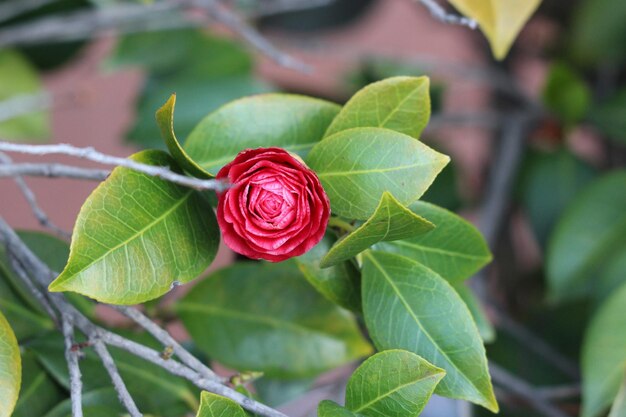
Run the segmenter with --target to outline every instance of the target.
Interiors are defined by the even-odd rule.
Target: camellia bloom
[[[316,174],[303,163],[283,149],[277,148],[247,149],[238,154],[235,159],[220,170],[217,175],[217,179],[228,179],[232,187],[219,194],[217,217],[225,242],[231,249],[250,258],[278,262],[305,253],[318,243],[324,235],[330,214],[330,205],[326,194]]]

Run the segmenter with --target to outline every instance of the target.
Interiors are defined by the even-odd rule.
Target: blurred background
[[[125,157],[143,148],[164,148],[153,114],[173,92],[177,92],[176,130],[181,141],[208,112],[240,96],[271,91],[302,93],[342,103],[364,85],[393,75],[428,75],[431,79],[433,116],[422,140],[453,158],[424,199],[460,213],[480,227],[495,253],[495,263],[476,280],[475,291],[495,304],[486,308],[488,317],[498,330],[487,346],[489,357],[536,386],[559,386],[563,390],[543,393],[573,416],[579,411],[580,386],[575,376],[585,327],[595,306],[620,283],[626,281],[626,187],[612,187],[608,201],[596,197],[591,218],[610,216],[620,236],[606,237],[607,230],[576,231],[601,247],[587,270],[597,271],[592,296],[580,297],[591,288],[586,284],[557,304],[546,291],[545,266],[550,241],[561,239],[554,236],[558,222],[587,224],[593,220],[568,213],[573,204],[583,205],[586,187],[626,164],[626,0],[545,0],[526,25],[504,61],[494,61],[488,42],[479,30],[441,22],[416,0],[231,0],[222,2],[228,12],[260,31],[264,39],[298,63],[286,66],[250,46],[231,25],[189,7],[169,7],[168,0],[150,3],[116,0],[0,0],[0,139],[31,143],[67,143]],[[312,416],[318,400],[335,396],[348,368],[314,381],[276,381],[258,389],[267,401],[294,416]],[[57,179],[27,178],[40,206],[60,229],[71,230],[80,207],[96,183]],[[13,180],[0,177],[0,213],[16,229],[44,230]],[[490,415],[437,397],[424,412],[425,417]],[[503,416],[540,416],[512,392],[501,392]],[[10,156],[16,161],[56,161],[81,165],[70,158]],[[229,263],[235,257],[223,247],[213,269]],[[612,205],[621,194],[621,208]],[[290,68],[305,63],[306,71]],[[304,399],[295,399],[314,386]],[[185,335],[172,323],[181,338]]]

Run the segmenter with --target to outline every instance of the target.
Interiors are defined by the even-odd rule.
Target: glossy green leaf
[[[484,346],[470,312],[460,297],[448,282],[434,272],[415,261],[399,255],[382,252],[366,252],[364,258],[362,285],[364,318],[371,337],[378,349],[404,349],[415,353],[448,373],[434,391],[440,395],[470,401],[496,412],[498,407],[490,380]]]
[[[495,334],[495,330],[484,309],[480,302],[473,293],[471,289],[464,283],[459,282],[453,285],[454,288],[468,308],[476,324],[481,337],[485,343],[490,343],[494,341],[496,336]]]
[[[328,400],[325,400],[319,403],[317,412],[319,417],[359,417],[347,409],[338,405],[332,401]]]
[[[431,112],[431,107],[429,90],[430,82],[428,76],[414,77],[399,76],[385,79],[368,85],[356,93],[345,105],[329,127],[325,136],[329,136],[344,130],[361,127],[373,127],[384,128],[400,132],[418,139],[428,123]]]
[[[583,417],[594,417],[598,416],[609,407],[618,392],[626,371],[626,315],[623,310],[626,305],[626,285],[623,285],[605,302],[595,314],[588,327],[584,337],[582,349]]]
[[[626,417],[626,374],[622,381],[622,383],[618,393],[611,407],[611,410],[608,417]]]
[[[198,404],[198,391],[181,378],[173,376],[163,369],[125,351],[111,348],[110,352],[129,391],[135,400],[139,408],[144,412],[163,416],[182,417],[192,409],[196,408]],[[65,356],[63,338],[58,332],[46,334],[35,340],[30,341],[24,345],[26,351],[35,354],[40,364],[62,387],[69,389],[69,377]],[[111,387],[110,377],[103,367],[99,358],[92,349],[83,349],[85,356],[80,362],[84,391],[89,392]],[[127,338],[161,351],[163,347],[144,334],[121,333]]]
[[[626,89],[623,89],[614,96],[594,107],[590,114],[591,121],[610,139],[626,147],[626,121],[624,117],[626,113]]]
[[[35,69],[18,53],[8,50],[1,50],[0,55],[0,80],[10,80],[10,82],[1,82],[0,87],[0,101],[10,100],[22,96],[41,93],[42,85]],[[0,123],[0,137],[4,140],[40,140],[48,137],[50,128],[49,115],[45,112],[39,111],[15,117]]]
[[[196,164],[187,154],[178,141],[175,134],[174,127],[174,112],[176,101],[176,96],[174,93],[169,99],[156,113],[156,117],[157,123],[161,131],[162,136],[171,155],[181,167],[194,176],[202,178],[210,178],[212,175]]]
[[[118,396],[115,390],[109,387],[89,391],[82,394],[83,415],[90,417],[117,417],[128,416],[127,412],[120,403]],[[46,417],[72,417],[71,406],[71,398],[60,403],[46,414],[40,414]]]
[[[350,219],[366,220],[374,213],[384,192],[388,190],[401,204],[406,205],[418,199],[432,183],[437,175],[449,161],[449,157],[439,153],[407,135],[382,128],[356,128],[343,131],[326,138],[313,148],[306,161],[311,168],[316,171],[331,202],[331,208],[334,214]]]
[[[293,261],[274,264],[262,263],[241,263],[214,273],[201,282],[184,298],[176,306],[183,323],[197,345],[215,360],[237,370],[263,372],[269,377],[283,377],[296,378],[312,376],[370,354],[371,347],[360,334],[354,318],[347,312],[328,301],[316,292],[301,275]]]
[[[340,240],[331,248],[323,259],[320,265],[323,268],[334,265],[350,258],[367,249],[371,246],[381,241],[391,241],[405,239],[424,234],[436,227],[426,219],[416,214],[398,202],[390,193],[385,191],[375,212],[366,222]]]
[[[518,35],[528,20],[539,6],[542,0],[491,0],[487,1],[483,0],[447,0],[453,5],[462,13],[471,18],[477,21],[478,25],[489,41],[494,56],[498,59],[504,59]]]
[[[566,123],[570,125],[579,121],[584,117],[592,101],[592,95],[590,89],[582,78],[569,66],[563,63],[556,63],[551,66],[544,88],[543,95],[543,100],[549,110],[555,113]]]
[[[592,179],[596,176],[596,171],[571,153],[565,150],[554,152],[531,152],[527,154],[520,178],[520,199],[531,226],[540,244],[545,247],[549,236],[559,218],[568,205],[580,190]],[[551,198],[546,198],[547,194]]]
[[[40,332],[45,329],[50,330],[54,328],[54,324],[39,311],[33,311],[24,299],[17,294],[11,286],[9,280],[4,272],[0,271],[0,311],[12,325],[15,334],[18,340],[22,340],[38,334]]]
[[[626,192],[618,192],[626,189],[626,171],[617,171],[599,178],[587,186],[574,200],[560,219],[549,242],[547,257],[547,276],[551,296],[555,299],[564,299],[584,295],[589,291],[594,273],[603,270],[606,262],[626,246]]]
[[[3,314],[0,312],[0,403],[2,406],[0,409],[0,417],[10,417],[17,401],[21,382],[21,362],[20,353],[16,338],[9,324]]]
[[[215,256],[219,242],[219,233],[216,220],[211,207],[196,191],[122,167],[117,167],[107,180],[97,187],[83,205],[74,230],[69,261],[61,275],[50,285],[50,291],[74,291],[104,302],[118,304],[130,304],[139,303],[161,296],[169,290],[174,282],[183,283],[191,281],[209,265]],[[146,164],[175,167],[169,156],[159,151],[145,151],[134,155],[132,159]]]
[[[360,366],[349,379],[346,390],[346,408],[356,413],[369,417],[417,417],[431,397],[436,386],[446,374],[444,370],[434,366],[415,354],[404,350],[386,350],[371,357]]]
[[[184,149],[197,165],[214,175],[244,149],[264,147],[279,147],[303,156],[319,141],[330,123],[339,111],[340,107],[334,103],[303,96],[283,94],[268,94],[243,98],[230,103],[210,114],[199,123],[186,140]]]
[[[227,398],[208,392],[202,392],[201,397],[201,403],[196,417],[245,417],[247,416],[244,410],[235,402]]]
[[[60,402],[65,399],[67,395],[61,388],[38,363],[34,355],[30,352],[24,352],[22,355],[22,373],[23,377],[20,395],[12,417],[24,417],[43,416]]]
[[[295,259],[299,269],[304,276],[314,288],[332,302],[350,310],[357,312],[361,311],[360,274],[352,262],[341,262],[331,267],[323,268],[320,265],[323,258],[336,240],[327,235],[314,247],[303,255]]]
[[[377,244],[379,249],[405,256],[426,266],[450,282],[454,283],[464,280],[477,272],[491,260],[491,254],[484,239],[478,230],[471,224],[459,216],[449,211],[426,202],[419,201],[410,205],[409,209],[416,214],[427,219],[436,225],[435,229],[426,234],[403,240]]]

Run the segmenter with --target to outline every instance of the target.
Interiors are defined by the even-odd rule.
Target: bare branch
[[[54,2],[58,0],[10,0],[0,4],[0,23],[11,19],[15,17]]]
[[[104,367],[108,373],[117,392],[121,403],[125,407],[132,417],[142,417],[143,415],[138,409],[123,380],[120,375],[116,365],[108,350],[102,341],[96,339],[93,343],[94,349],[100,358]]]
[[[337,0],[276,0],[272,1],[268,1],[256,2],[259,4],[253,10],[251,17],[257,18],[262,18],[285,13],[303,11],[309,10],[329,5],[335,3]]]
[[[25,95],[19,95],[0,102],[0,122],[6,121],[14,118],[50,108],[53,101],[51,95],[45,92],[40,93]]]
[[[121,306],[111,306],[115,309],[134,321],[148,332],[166,347],[171,347],[175,353],[184,364],[200,373],[205,378],[223,383],[223,380],[199,360],[180,345],[170,334],[136,309],[131,307]]]
[[[111,171],[104,170],[90,169],[54,163],[11,163],[13,164],[0,165],[0,178],[6,177],[29,176],[55,178],[65,178],[85,180],[101,181],[107,178]]]
[[[38,204],[34,193],[28,186],[23,178],[19,175],[14,177],[15,182],[19,188],[30,207],[33,213],[41,225],[52,230],[55,233],[63,238],[67,238],[71,237],[71,233],[67,232],[59,227],[51,221],[43,210]],[[12,164],[12,159],[0,151],[0,163],[5,164]]]
[[[438,3],[434,0],[417,0],[428,10],[433,17],[441,22],[448,24],[452,24],[464,26],[474,29],[478,28],[478,23],[474,20],[463,16],[452,14],[447,13],[445,9]]]
[[[13,152],[35,155],[46,155],[55,154],[72,156],[89,160],[98,163],[106,165],[122,166],[151,176],[158,177],[171,182],[181,185],[199,190],[223,190],[227,188],[227,184],[220,180],[206,180],[193,178],[183,175],[174,172],[165,167],[160,167],[143,164],[129,159],[107,155],[97,151],[93,148],[80,148],[67,144],[43,145],[36,145],[18,144],[6,142],[0,142],[0,151]]]
[[[73,320],[69,314],[62,314],[62,331],[65,342],[65,358],[68,365],[68,369],[70,378],[70,385],[72,412],[72,417],[83,417],[82,404],[82,384],[81,373],[78,362],[79,358],[79,351],[74,348],[74,331]]]

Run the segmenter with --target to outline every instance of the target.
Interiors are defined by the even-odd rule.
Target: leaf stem
[[[357,229],[356,228],[356,227],[345,220],[342,219],[338,217],[330,217],[328,224],[329,227],[335,227],[343,230],[347,232],[352,232]]]

